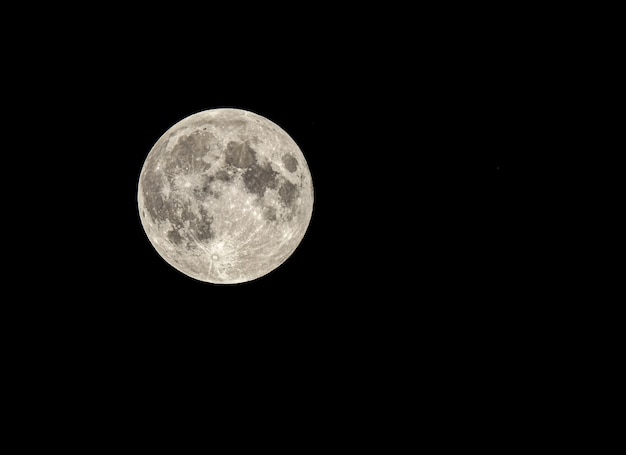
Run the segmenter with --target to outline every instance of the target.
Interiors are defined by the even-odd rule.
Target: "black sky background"
[[[507,280],[497,262],[515,255],[506,249],[519,248],[513,239],[520,193],[532,185],[520,178],[524,166],[532,160],[536,137],[548,128],[551,105],[537,108],[541,86],[552,83],[547,72],[553,53],[540,38],[542,25],[538,21],[532,33],[526,33],[515,15],[503,12],[498,22],[478,11],[424,11],[417,15],[386,8],[344,13],[319,7],[288,13],[292,20],[232,21],[221,16],[197,14],[195,22],[208,17],[206,26],[193,26],[194,20],[183,10],[174,9],[166,22],[156,17],[102,10],[103,22],[91,14],[65,28],[45,33],[15,57],[36,66],[23,81],[30,96],[24,106],[49,113],[53,145],[62,134],[71,133],[71,140],[62,143],[60,156],[43,154],[41,170],[66,196],[66,203],[48,205],[52,217],[78,219],[83,228],[72,230],[76,246],[72,251],[88,266],[66,269],[72,292],[81,283],[112,300],[118,293],[146,305],[169,305],[169,297],[197,304],[235,300],[246,307],[255,302],[302,300],[303,296],[339,308],[374,304],[380,299],[405,311],[402,302],[449,295],[453,303],[466,298],[465,287],[487,292]],[[263,114],[284,128],[300,146],[310,166],[315,186],[315,208],[309,231],[295,254],[279,269],[262,280],[236,287],[211,286],[187,279],[156,256],[137,221],[136,186],[141,166],[152,145],[167,128],[192,113],[216,107],[237,107]]]
[[[48,120],[21,138],[37,137],[41,152],[37,167],[44,175],[33,190],[46,211],[46,238],[56,233],[45,255],[25,260],[44,277],[24,292],[29,302],[19,307],[34,353],[52,371],[83,371],[77,388],[107,384],[100,396],[127,410],[124,400],[132,397],[139,415],[172,405],[176,392],[185,401],[204,400],[206,391],[271,408],[271,397],[295,397],[287,416],[306,408],[332,416],[340,396],[343,409],[363,410],[411,399],[416,368],[429,391],[440,386],[447,397],[470,400],[481,393],[456,393],[460,375],[473,391],[487,372],[497,371],[504,388],[550,323],[550,312],[536,298],[537,285],[548,280],[549,265],[533,257],[541,225],[530,213],[542,177],[527,178],[526,170],[534,166],[540,135],[552,126],[550,101],[539,106],[539,89],[554,82],[544,74],[551,57],[534,66],[547,47],[534,44],[515,17],[505,13],[495,22],[477,10],[470,20],[466,10],[416,14],[390,9],[345,13],[313,6],[268,20],[237,21],[233,16],[188,14],[174,8],[159,20],[125,13],[105,14],[102,23],[88,18],[38,40],[21,56],[34,63],[42,76],[29,79],[27,108],[46,112]],[[188,278],[163,261],[145,237],[137,211],[137,184],[143,161],[158,138],[174,123],[193,113],[220,106],[252,110],[282,126],[300,146],[312,173],[316,201],[311,224],[299,248],[281,267],[254,282],[231,286],[212,285]],[[497,387],[496,381],[483,380],[482,387]]]
[[[340,365],[378,352],[389,359],[400,355],[420,337],[434,336],[437,344],[467,337],[485,342],[480,328],[497,337],[516,324],[517,304],[503,308],[502,301],[518,299],[509,255],[520,248],[511,237],[512,156],[521,146],[506,111],[506,84],[498,90],[481,76],[460,76],[459,68],[440,61],[441,53],[407,46],[406,53],[376,47],[376,39],[338,49],[331,43],[320,48],[313,44],[290,46],[286,37],[278,51],[242,58],[239,54],[202,58],[204,46],[194,46],[184,52],[156,50],[146,55],[143,48],[121,54],[129,63],[119,63],[117,54],[109,56],[110,78],[94,78],[82,107],[102,111],[95,115],[97,127],[82,132],[99,142],[86,161],[91,171],[81,182],[83,191],[71,194],[82,208],[80,217],[85,227],[76,250],[82,266],[70,269],[60,287],[69,296],[68,318],[90,321],[80,325],[85,331],[113,330],[110,342],[119,347],[127,343],[155,355],[169,343],[196,352],[202,346],[214,353],[216,341],[226,351],[252,353],[257,344],[293,359],[322,352]],[[136,204],[137,182],[143,161],[155,141],[167,128],[191,113],[216,107],[239,107],[264,115],[285,129],[300,146],[311,169],[315,193],[314,213],[307,234],[293,255],[278,269],[256,281],[235,286],[212,285],[188,278],[164,262],[150,244],[140,224]],[[97,204],[79,202],[96,194]],[[470,59],[467,65],[482,65]]]
[[[35,46],[32,55],[51,56],[52,65],[45,67],[43,58],[35,60],[49,74],[30,86],[40,108],[51,110],[62,125],[49,135],[57,138],[60,131],[71,131],[72,138],[61,158],[49,158],[50,165],[68,177],[53,180],[66,196],[65,202],[50,207],[52,217],[76,220],[82,228],[60,232],[68,238],[47,261],[66,255],[68,243],[78,266],[48,266],[63,276],[50,285],[50,293],[65,295],[69,301],[105,301],[103,321],[153,319],[158,326],[177,320],[181,326],[221,320],[230,328],[245,314],[249,323],[311,330],[320,324],[377,325],[381,320],[404,327],[416,320],[412,313],[479,320],[503,299],[511,298],[509,283],[517,280],[509,265],[521,248],[517,231],[519,170],[538,120],[523,113],[532,107],[536,77],[526,64],[529,44],[507,29],[511,22],[495,23],[485,29],[454,14],[430,26],[424,18],[418,27],[379,27],[368,13],[360,19],[335,13],[313,15],[317,20],[274,21],[273,26],[241,24],[236,37],[225,24],[213,23],[206,36],[182,23],[168,31],[137,26],[136,17],[116,17],[116,28],[109,29],[88,21]],[[306,236],[290,260],[266,277],[239,286],[217,286],[189,279],[163,261],[149,244],[139,221],[136,203],[137,182],[143,161],[154,143],[171,125],[194,112],[217,107],[236,107],[260,113],[284,128],[298,143],[310,165],[315,191],[314,213]],[[397,13],[388,13],[379,19],[388,25],[399,18]]]

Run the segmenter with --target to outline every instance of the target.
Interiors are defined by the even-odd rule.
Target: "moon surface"
[[[150,242],[162,258],[177,270],[197,280],[218,284],[235,284],[257,279],[276,269],[290,257],[301,242],[309,226],[314,203],[312,177],[303,153],[291,137],[279,126],[261,115],[245,110],[230,108],[218,108],[192,114],[170,127],[157,141],[148,154],[141,170],[138,186],[138,207],[141,223]]]

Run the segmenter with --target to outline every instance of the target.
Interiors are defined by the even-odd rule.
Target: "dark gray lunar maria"
[[[300,148],[284,130],[267,118],[246,110],[226,108],[204,111],[188,116],[171,127],[160,137],[148,154],[140,174],[138,186],[138,206],[141,222],[150,242],[165,261],[184,274],[202,281],[221,284],[233,284],[254,280],[274,270],[290,257],[303,239],[312,215],[314,197],[310,171]]]

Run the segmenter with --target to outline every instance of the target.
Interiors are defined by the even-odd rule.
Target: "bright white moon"
[[[150,242],[164,260],[182,273],[199,280],[219,284],[233,284],[254,280],[274,270],[290,257],[302,240],[309,225],[313,208],[313,187],[310,171],[300,148],[284,130],[268,119],[252,112],[240,109],[220,108],[195,113],[173,125],[158,140],[148,154],[140,174],[138,186],[138,206],[141,222]]]

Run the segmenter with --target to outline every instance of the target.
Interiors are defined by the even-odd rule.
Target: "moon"
[[[296,142],[279,126],[267,118],[247,110],[231,108],[217,108],[194,113],[174,124],[157,140],[147,155],[139,176],[137,202],[141,224],[152,246],[166,262],[187,276],[205,282],[217,284],[235,284],[255,280],[275,270],[291,256],[302,241],[312,218],[314,198],[311,174],[304,156]]]

